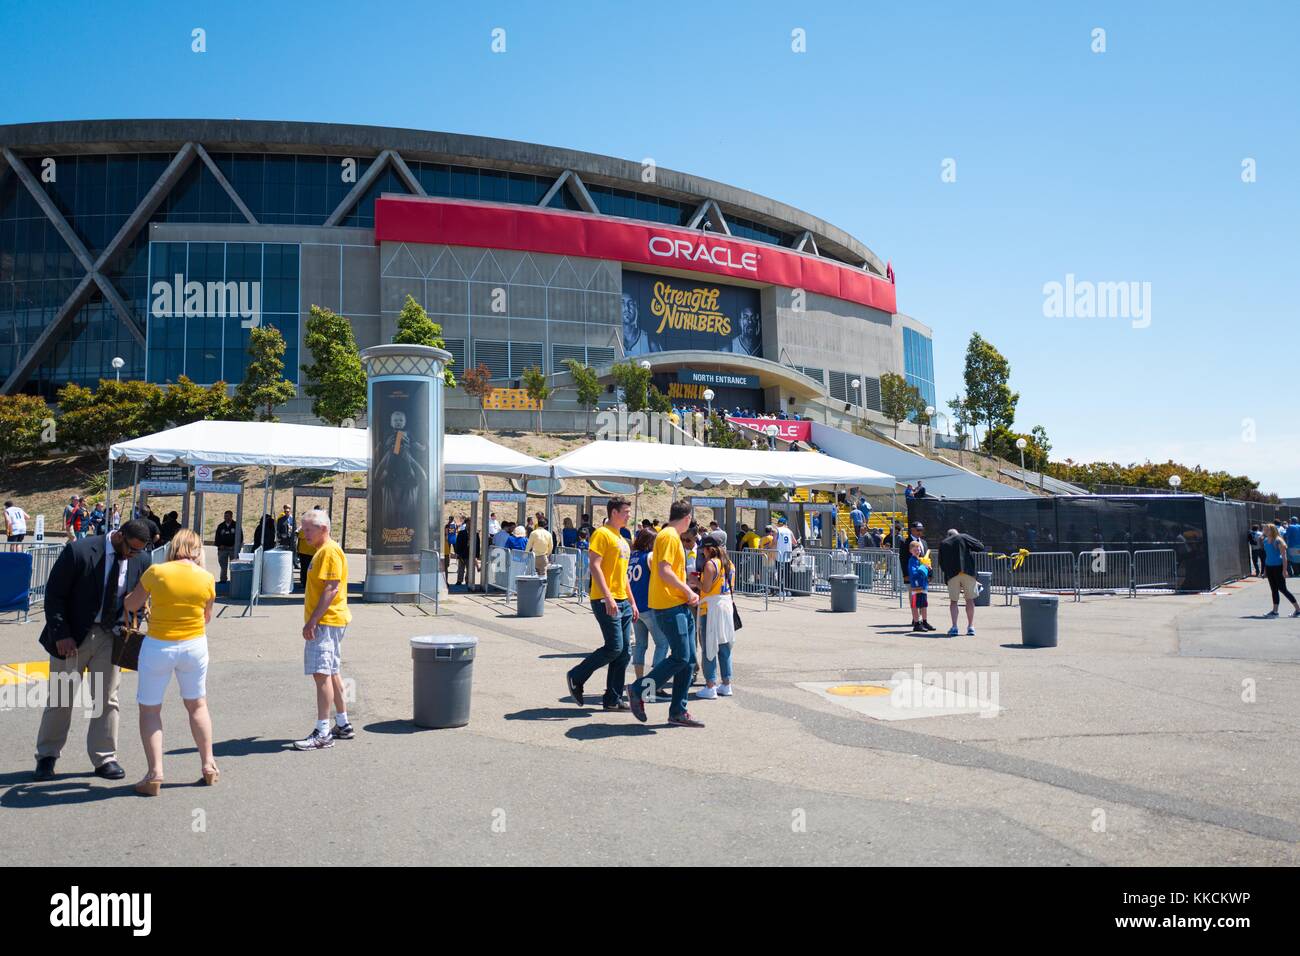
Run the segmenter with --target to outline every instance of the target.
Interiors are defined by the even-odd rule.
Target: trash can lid
[[[1019,599],[1022,603],[1027,600],[1033,603],[1059,603],[1059,595],[1033,592],[1030,592],[1019,595]]]
[[[477,647],[478,638],[472,635],[458,634],[432,634],[416,636],[410,639],[411,649],[458,648]]]

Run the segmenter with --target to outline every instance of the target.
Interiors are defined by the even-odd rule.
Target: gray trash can
[[[1019,596],[1022,634],[1022,645],[1029,647],[1057,647],[1057,625],[1058,597],[1054,595],[1029,593]]]
[[[979,585],[979,590],[974,602],[976,606],[986,607],[991,605],[993,572],[979,571],[975,574]]]
[[[564,569],[557,563],[552,563],[547,568],[545,594],[545,598],[556,598],[560,597],[561,585],[561,576]]]
[[[229,564],[229,590],[228,595],[231,600],[248,600],[251,596],[254,562],[250,560],[232,560]]]
[[[410,642],[413,664],[413,688],[414,722],[417,726],[429,728],[448,728],[465,726],[469,722],[473,667],[478,639],[469,635],[425,635],[412,638]]]
[[[543,615],[547,583],[547,578],[536,574],[531,575],[519,575],[516,580],[517,617],[539,617]]]
[[[853,574],[835,574],[829,576],[831,591],[831,612],[855,612],[857,608],[857,590],[859,582],[858,576]]]

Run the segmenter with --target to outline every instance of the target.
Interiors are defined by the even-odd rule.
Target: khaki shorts
[[[947,584],[950,601],[957,602],[964,592],[967,600],[973,600],[976,595],[976,579],[969,574],[961,573],[947,580]]]

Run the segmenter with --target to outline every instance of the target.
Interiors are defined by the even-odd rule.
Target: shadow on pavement
[[[654,735],[656,730],[638,723],[629,724],[589,724],[571,728],[564,735],[569,738],[579,740],[595,740],[622,737]]]
[[[581,652],[574,653],[554,654],[543,654],[538,657],[539,660],[566,659],[585,659],[588,655]]]
[[[505,720],[558,720],[590,717],[595,712],[581,709],[572,704],[565,708],[536,708],[519,711],[504,715]]]
[[[416,726],[412,720],[388,720],[365,725],[362,729],[370,733],[397,735],[398,734],[411,734],[423,732],[435,728],[424,728]]]
[[[248,737],[214,742],[213,751],[215,757],[239,757],[257,754],[277,753],[289,747],[293,741],[289,739],[264,739],[256,737]],[[197,754],[197,749],[192,747],[166,751],[167,756],[178,755]]]
[[[1010,643],[998,645],[1001,647],[1008,649],[1023,649],[1036,650],[1045,649],[1049,650],[1054,648],[1041,648],[1021,643]]]
[[[109,786],[90,786],[84,783],[71,781],[56,781],[15,785],[0,797],[0,806],[10,809],[32,809],[49,806],[91,803],[119,797],[136,796],[132,788],[133,784],[115,782]]]

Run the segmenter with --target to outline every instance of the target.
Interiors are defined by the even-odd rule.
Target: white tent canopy
[[[195,465],[287,467],[344,472],[366,471],[369,467],[370,447],[368,430],[263,422],[199,421],[111,446],[110,461],[173,463]],[[539,477],[550,476],[549,464],[475,435],[446,435],[444,441],[444,473]]]
[[[798,453],[740,449],[726,449],[658,443],[597,441],[560,456],[551,462],[555,478],[638,479],[657,480],[686,487],[705,488],[719,486],[745,487],[814,486],[844,485],[890,492],[896,487],[893,476],[821,454],[806,452]]]

